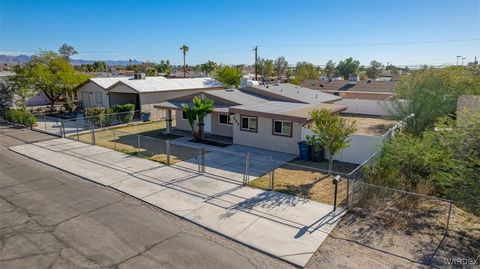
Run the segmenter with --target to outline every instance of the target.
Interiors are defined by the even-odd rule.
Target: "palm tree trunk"
[[[183,65],[184,77],[186,77],[186,60],[185,62],[186,55],[184,51],[183,56]]]

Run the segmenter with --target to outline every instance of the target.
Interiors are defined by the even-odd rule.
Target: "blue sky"
[[[399,65],[427,63],[431,64],[454,63],[457,55],[461,55],[470,60],[475,56],[480,56],[480,0],[416,0],[352,1],[252,0],[184,0],[180,1],[126,0],[77,0],[50,1],[0,0],[0,53],[13,55],[26,53],[30,54],[40,49],[57,50],[62,43],[72,44],[80,53],[73,58],[90,59],[127,59],[148,60],[158,62],[162,59],[170,59],[172,63],[179,64],[182,58],[179,48],[183,43],[191,47],[187,60],[190,64],[202,63],[208,59],[227,64],[252,64],[254,59],[252,48],[258,44],[260,57],[274,58],[284,55],[289,62],[308,61],[317,64],[323,64],[330,59],[336,61],[352,56],[365,64],[374,59]]]

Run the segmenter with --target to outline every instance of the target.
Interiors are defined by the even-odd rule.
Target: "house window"
[[[257,117],[243,116],[241,116],[241,130],[255,132],[257,131]]]
[[[102,93],[100,92],[96,92],[95,95],[95,99],[97,104],[101,104],[103,103],[102,100]]]
[[[74,101],[78,101],[79,99],[78,91],[74,90],[72,94],[72,100]]]
[[[228,125],[233,125],[233,119],[234,113],[229,113],[231,114],[219,114],[218,121],[219,124]]]
[[[274,120],[273,123],[273,134],[275,135],[288,136],[292,136],[292,122],[288,121]]]
[[[182,119],[185,120],[187,119],[187,115],[185,111],[182,110]]]

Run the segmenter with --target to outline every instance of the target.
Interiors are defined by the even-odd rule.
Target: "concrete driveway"
[[[245,171],[248,171],[248,180],[253,180],[266,174],[275,168],[296,158],[297,156],[289,154],[235,144],[225,147],[219,147],[207,146],[205,157],[205,172],[214,175],[243,183]],[[186,146],[198,148],[200,144],[190,142],[190,137],[183,137],[171,141],[172,145]],[[175,166],[196,170],[198,165],[198,158],[196,157],[177,164]],[[246,165],[247,153],[249,154],[248,161],[248,165]]]
[[[81,178],[22,156],[7,149],[7,147],[42,141],[51,141],[55,137],[21,128],[15,128],[0,124],[0,268],[140,268],[291,268],[287,264],[255,251],[195,225],[128,195]]]
[[[56,139],[37,143],[12,147],[11,150],[98,183],[119,190],[191,221],[249,246],[297,265],[304,266],[335,226],[341,216],[332,211],[332,206],[289,195],[252,188],[244,186],[237,179],[229,179],[228,175],[208,174],[201,174],[192,169],[185,169],[181,166],[168,166],[104,148],[65,139]]]

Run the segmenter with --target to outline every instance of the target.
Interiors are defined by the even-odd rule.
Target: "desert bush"
[[[4,119],[10,122],[24,125],[26,126],[35,125],[37,121],[34,115],[31,113],[27,111],[18,109],[5,109],[4,112]]]

